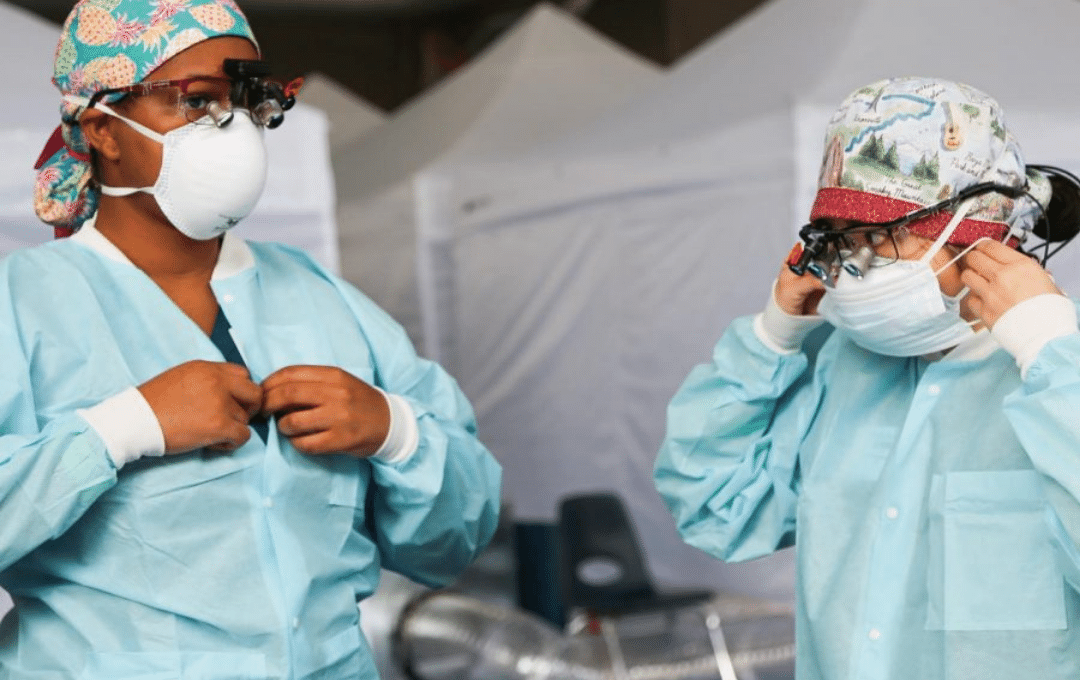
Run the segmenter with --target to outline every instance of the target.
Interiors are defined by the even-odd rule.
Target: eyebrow
[[[202,70],[195,70],[186,72],[176,78],[171,78],[168,80],[180,80],[196,78],[220,78],[225,79],[227,77],[222,67],[220,67],[215,71],[208,73]]]

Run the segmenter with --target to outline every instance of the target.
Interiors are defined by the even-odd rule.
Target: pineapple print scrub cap
[[[224,36],[244,37],[257,45],[246,18],[233,0],[80,0],[66,19],[56,53],[53,82],[62,94],[88,98],[100,90],[133,85],[180,52],[207,39]],[[77,122],[83,107],[66,100],[61,107],[61,125],[54,136],[55,143],[48,145],[39,163],[35,189],[35,211],[42,220],[54,226],[57,236],[69,235],[95,213],[100,193],[91,182],[90,149]]]
[[[834,218],[873,223],[892,221],[911,211],[940,202],[977,183],[992,182],[1013,187],[1026,187],[1031,196],[1012,199],[993,192],[979,196],[948,242],[953,245],[966,246],[985,236],[1001,241],[1011,228],[1029,231],[1041,214],[1035,199],[1045,207],[1050,199],[1050,184],[1042,173],[1026,169],[1019,145],[1005,126],[999,104],[982,92],[966,85],[938,79],[909,77],[882,80],[855,91],[845,99],[827,126],[824,157],[811,219]],[[930,239],[939,236],[953,215],[941,213],[910,224],[911,232]]]

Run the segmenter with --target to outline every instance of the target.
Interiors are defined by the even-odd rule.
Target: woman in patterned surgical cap
[[[798,571],[797,672],[800,680],[882,679],[959,680],[1062,680],[1080,677],[1080,417],[1080,334],[1075,303],[1063,294],[1038,260],[1023,252],[1033,231],[1049,242],[1065,241],[1080,225],[1061,216],[1076,205],[1077,187],[1062,170],[1026,165],[994,99],[966,85],[930,78],[899,78],[873,83],[850,94],[830,121],[812,221],[781,271],[763,314],[736,320],[716,345],[712,362],[695,368],[668,407],[668,432],[656,462],[655,479],[686,541],[724,560],[747,560],[794,544]]]
[[[37,211],[65,239],[14,253],[0,263],[0,537],[0,586],[11,593],[16,607],[0,627],[0,679],[375,679],[374,663],[358,626],[357,601],[375,591],[381,566],[433,586],[447,584],[485,546],[497,522],[501,469],[476,436],[472,409],[454,382],[439,366],[417,357],[401,328],[366,297],[295,249],[242,241],[228,230],[252,211],[265,180],[264,128],[279,125],[294,90],[269,79],[247,21],[231,0],[81,0],[70,13],[57,50],[55,81],[62,94],[61,125],[38,161]]]

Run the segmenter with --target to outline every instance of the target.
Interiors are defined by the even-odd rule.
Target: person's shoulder
[[[77,269],[80,246],[67,238],[38,245],[19,248],[8,253],[0,259],[0,279],[5,285],[29,276],[55,279]]]
[[[245,241],[257,263],[265,267],[268,266],[284,270],[303,271],[320,276],[332,276],[331,272],[308,253],[300,248],[276,242],[262,241]]]
[[[304,281],[332,288],[337,294],[346,298],[355,303],[374,306],[373,302],[361,291],[303,249],[275,242],[259,242],[247,241],[258,267],[265,275],[281,279],[287,279],[294,283]]]
[[[77,300],[88,285],[88,277],[85,266],[80,266],[80,245],[63,240],[17,249],[0,258],[0,314],[6,321],[0,320],[0,326],[14,324],[13,317],[24,318],[27,314],[35,315],[64,306],[78,306]]]
[[[299,248],[274,242],[248,242],[259,270],[274,281],[265,281],[270,285],[287,282],[291,287],[301,283],[313,289],[321,290],[347,304],[356,318],[362,320],[365,324],[385,327],[387,331],[397,332],[399,325],[390,314],[356,286],[317,261],[311,254]]]

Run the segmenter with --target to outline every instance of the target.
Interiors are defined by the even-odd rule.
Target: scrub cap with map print
[[[258,47],[245,16],[233,0],[80,0],[66,19],[56,53],[53,82],[63,95],[88,98],[100,90],[134,85],[183,50],[210,38],[228,36],[244,37]],[[100,194],[92,181],[90,148],[77,122],[84,106],[66,99],[61,106],[61,124],[38,161],[35,191],[35,211],[42,220],[54,226],[57,236],[70,235],[96,211]]]
[[[1011,229],[1029,231],[1042,214],[1035,200],[1045,207],[1050,201],[1051,186],[1044,174],[1026,167],[1018,144],[1004,124],[1001,108],[991,97],[967,85],[933,78],[907,77],[879,81],[855,91],[844,100],[827,126],[824,157],[810,219],[839,218],[868,224],[892,221],[912,211],[938,203],[977,183],[991,182],[1017,188],[1026,187],[1029,195],[1015,199],[993,192],[979,195],[947,243],[966,247],[984,236],[1001,241]],[[938,238],[953,215],[945,211],[909,224],[913,234],[929,238]],[[1009,239],[1010,245],[1018,245],[1019,239]]]

